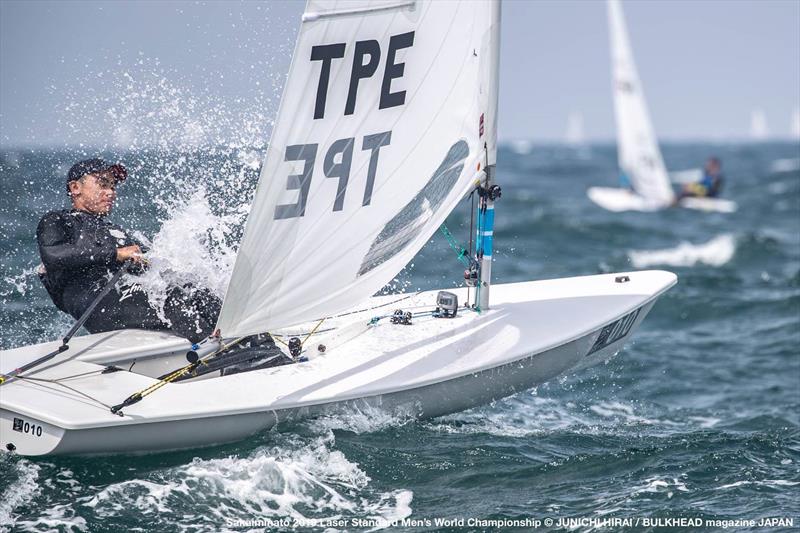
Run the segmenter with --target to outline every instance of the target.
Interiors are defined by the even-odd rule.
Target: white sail
[[[642,87],[632,53],[622,10],[619,0],[608,0],[608,16],[609,20],[615,114],[617,129],[618,154],[620,170],[629,181],[634,190],[655,206],[667,206],[673,202],[674,195],[657,141],[646,104]]]
[[[768,137],[769,133],[767,123],[766,116],[763,110],[758,108],[752,110],[751,114],[750,135],[751,139],[758,141],[763,141]]]
[[[439,1],[363,0],[308,0],[279,111],[243,239],[218,324],[223,336],[232,337],[275,329],[335,314],[369,297],[386,284],[407,264],[479,178],[487,163],[494,165],[496,131],[496,54],[500,6],[488,0]]]
[[[565,142],[569,145],[574,146],[579,146],[585,144],[585,139],[583,117],[582,113],[573,111],[568,116],[565,138]]]
[[[800,139],[800,108],[794,108],[791,121],[791,137],[794,139]]]

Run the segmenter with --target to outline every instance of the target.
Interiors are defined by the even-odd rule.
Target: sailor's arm
[[[45,215],[41,220],[37,229],[37,240],[42,261],[46,268],[78,269],[96,265],[110,267],[117,262],[117,250],[111,242],[98,242],[88,239],[79,239],[75,242],[69,242],[67,229],[62,216],[56,212]]]

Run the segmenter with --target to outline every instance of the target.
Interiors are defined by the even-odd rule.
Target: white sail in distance
[[[633,56],[621,6],[619,0],[607,0],[610,35],[610,41],[612,68],[612,77],[618,148],[619,167],[635,191],[652,203],[654,207],[664,207],[673,203],[674,195],[657,141],[646,104],[643,90]]]
[[[480,177],[487,164],[493,165],[496,151],[496,94],[499,3],[488,0],[436,1],[370,0],[309,0],[305,10],[285,89],[237,259],[218,323],[222,335],[227,338],[276,329],[334,315],[370,297],[388,282],[408,263]]]
[[[766,116],[763,110],[758,108],[752,110],[751,114],[750,133],[751,140],[762,141],[766,139],[769,135]]]
[[[565,142],[569,145],[574,146],[579,146],[585,144],[585,139],[583,117],[582,113],[573,111],[568,116],[565,138]]]

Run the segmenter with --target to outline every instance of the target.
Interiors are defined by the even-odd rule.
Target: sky
[[[33,1],[1,0],[0,5],[0,147],[131,145],[215,142],[262,143],[266,141],[288,67],[303,3],[290,0],[264,2],[219,2]],[[764,112],[770,138],[788,138],[792,112],[800,106],[800,0],[623,0],[630,39],[656,131],[661,140],[735,140],[748,138],[753,110]],[[588,141],[611,141],[615,136],[605,2],[598,0],[508,0],[503,6],[500,82],[499,137],[504,140],[562,141],[570,113],[581,113]]]

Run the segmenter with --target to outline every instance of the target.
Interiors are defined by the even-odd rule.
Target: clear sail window
[[[416,238],[425,225],[437,211],[458,180],[470,151],[466,140],[460,140],[450,147],[442,162],[419,193],[387,223],[373,242],[359,269],[358,276],[363,275],[386,261],[401,251]]]

